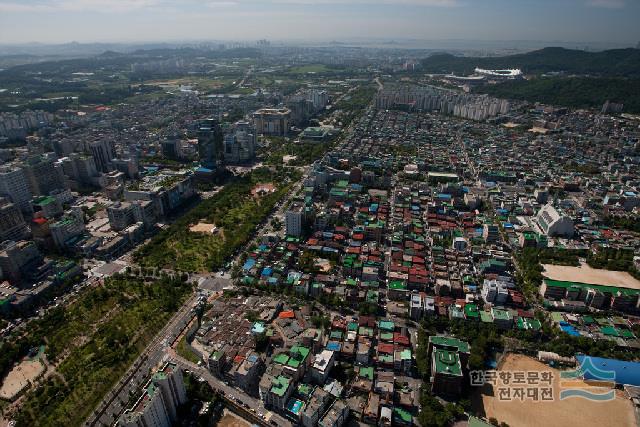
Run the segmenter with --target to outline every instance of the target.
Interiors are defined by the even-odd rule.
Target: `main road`
[[[190,362],[179,356],[173,356],[171,359],[184,369],[190,371],[206,381],[212,388],[217,393],[222,396],[225,400],[234,404],[239,408],[250,414],[255,414],[254,416],[264,420],[264,423],[271,422],[275,422],[277,426],[287,427],[291,427],[292,423],[285,418],[265,408],[263,402],[259,399],[250,396],[241,390],[230,386],[214,376],[206,369]]]
[[[195,311],[192,309],[197,297],[192,295],[161,330],[138,358],[111,390],[103,399],[84,424],[84,426],[111,426],[124,410],[132,395],[138,394],[144,381],[148,378],[152,370],[156,366],[165,358],[167,346],[173,342],[195,316]]]
[[[179,310],[154,338],[143,352],[100,403],[84,424],[85,427],[109,426],[114,424],[117,418],[125,409],[131,397],[139,393],[141,388],[153,369],[168,357],[167,349],[186,328],[196,315],[192,307],[196,301],[196,295],[192,295]],[[266,218],[260,231],[239,250],[234,262],[238,263],[242,253],[246,251],[250,246],[271,230],[270,222],[272,218],[283,215],[289,201],[295,197],[302,187],[302,184],[308,175],[310,169],[308,165],[304,170],[302,178],[295,184],[278,205],[274,212]],[[262,402],[224,384],[210,375],[208,378],[202,375],[210,384],[215,384],[214,389],[230,393],[231,398],[244,400],[252,408],[258,408]],[[190,367],[199,373],[207,371],[198,367]],[[183,360],[183,364],[189,363]]]

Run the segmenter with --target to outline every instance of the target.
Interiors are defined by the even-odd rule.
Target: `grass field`
[[[176,348],[177,354],[186,359],[194,363],[200,362],[200,358],[191,348],[186,341],[186,336],[183,336],[180,340]]]

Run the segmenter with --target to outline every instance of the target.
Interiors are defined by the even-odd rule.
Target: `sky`
[[[0,0],[0,44],[35,42],[49,43],[80,42],[138,42],[220,40],[255,40],[264,38],[276,41],[315,40],[322,41],[373,38],[436,40],[456,39],[467,40],[528,40],[585,43],[598,42],[636,45],[640,40],[640,0]]]

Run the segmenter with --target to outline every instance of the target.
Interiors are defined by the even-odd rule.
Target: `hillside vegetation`
[[[574,78],[539,78],[528,80],[509,81],[494,85],[487,85],[480,87],[478,91],[502,98],[516,99],[577,108],[600,108],[607,100],[624,104],[624,111],[631,113],[640,113],[640,78],[629,79],[625,78],[602,78],[576,77]]]
[[[549,47],[543,49],[521,54],[496,57],[461,57],[445,53],[435,54],[422,61],[423,70],[430,73],[444,73],[471,74],[476,67],[488,69],[520,68],[525,74],[538,74],[563,71],[570,74],[628,77],[640,77],[640,49],[616,49],[597,52],[591,52],[554,47]]]

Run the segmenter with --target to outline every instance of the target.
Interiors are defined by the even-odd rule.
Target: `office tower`
[[[62,158],[57,162],[61,165],[64,175],[81,186],[84,185],[91,185],[98,180],[99,175],[95,160],[92,156],[85,155],[77,153],[73,153],[68,157]]]
[[[257,132],[265,135],[276,136],[286,136],[289,130],[290,110],[287,108],[263,108],[253,113],[252,118]]]
[[[224,140],[224,162],[230,164],[250,162],[255,159],[255,154],[257,142],[255,128],[248,122],[241,121],[236,123],[230,132],[225,135]]]
[[[16,241],[8,240],[0,244],[0,269],[4,278],[9,280],[12,283],[19,283],[23,276],[36,269],[43,261],[43,256],[38,249],[35,243],[31,241]]]
[[[58,249],[63,250],[67,249],[72,239],[79,236],[84,233],[85,229],[83,220],[77,215],[65,215],[57,221],[49,225],[49,227],[55,245]]]
[[[176,159],[180,157],[180,139],[178,135],[171,135],[162,141],[161,145],[162,155],[167,158],[172,159]]]
[[[303,209],[302,205],[295,204],[285,213],[285,219],[286,235],[298,237],[302,235],[303,217]]]
[[[136,155],[130,155],[125,158],[112,159],[112,165],[114,169],[125,174],[129,179],[133,179],[138,177],[139,172],[139,168],[138,159]]]
[[[104,140],[89,142],[89,148],[92,155],[94,157],[97,168],[102,172],[108,172],[110,169],[111,160],[115,158],[115,151],[113,145],[111,141]]]
[[[35,195],[48,195],[54,190],[65,188],[62,167],[57,167],[53,160],[45,156],[37,156],[29,159],[25,165],[24,170],[31,192]]]
[[[30,214],[32,210],[31,205],[32,194],[30,190],[28,181],[24,172],[22,169],[15,166],[7,166],[0,169],[0,196],[2,196],[10,199],[23,213]]]
[[[206,168],[213,170],[215,170],[222,164],[224,147],[223,140],[224,136],[219,124],[215,119],[206,119],[199,122],[198,137],[198,152],[201,165]]]
[[[112,205],[107,207],[107,212],[111,229],[115,231],[119,231],[124,229],[135,222],[135,209],[132,203],[126,202],[117,202]]]
[[[157,214],[156,210],[155,205],[151,200],[138,200],[132,203],[135,222],[142,222],[145,228],[149,229],[155,225],[156,221]]]
[[[0,198],[0,242],[7,240],[21,240],[29,236],[29,230],[19,209],[6,198]]]

